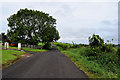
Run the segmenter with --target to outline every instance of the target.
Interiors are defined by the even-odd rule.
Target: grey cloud
[[[113,21],[107,20],[102,21],[103,24],[108,25],[118,25],[118,21],[116,20],[111,20]]]
[[[59,7],[59,9],[53,14],[63,17],[69,16],[69,13],[71,13],[71,7],[70,9],[69,5],[65,4],[61,4]]]

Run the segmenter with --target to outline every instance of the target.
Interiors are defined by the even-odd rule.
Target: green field
[[[93,50],[89,50],[89,46],[80,46],[77,48],[70,48],[68,47],[65,51],[61,46],[57,46],[58,49],[67,56],[72,60],[70,61],[73,61],[76,66],[81,69],[91,78],[119,78],[120,74],[120,70],[118,62],[117,53],[116,55],[117,49],[118,48],[114,48],[114,51],[112,52],[106,53],[108,52],[100,52],[102,53],[96,52],[100,55],[94,56],[89,56],[87,55],[92,54],[88,52]],[[67,44],[62,43],[65,45]],[[57,43],[54,44],[57,45]],[[59,42],[58,44],[60,44]]]

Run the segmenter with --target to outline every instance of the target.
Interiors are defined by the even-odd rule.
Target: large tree
[[[8,34],[7,34],[9,38],[12,42],[19,42],[23,43],[36,44],[39,42],[50,42],[58,40],[60,37],[59,38],[59,33],[56,29],[55,23],[56,25],[56,19],[55,19],[51,16],[48,14],[41,11],[33,10],[28,10],[27,8],[25,9],[21,9],[16,13],[18,14],[14,14],[10,16],[7,20],[8,20],[8,26],[11,28],[8,30]]]

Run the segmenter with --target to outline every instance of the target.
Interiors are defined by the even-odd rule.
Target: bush
[[[45,43],[45,45],[43,47],[43,49],[46,49],[51,50],[52,48],[52,44],[49,42]]]
[[[117,54],[119,61],[118,60],[120,66],[120,46],[117,50]]]
[[[69,49],[70,48],[70,44],[66,43],[59,43],[57,44],[56,45],[56,46],[60,46],[63,50]]]
[[[89,39],[89,45],[92,46],[100,46],[104,44],[104,40],[98,35],[93,34],[91,38],[91,36],[87,39]]]
[[[85,56],[89,56],[87,57],[92,56],[98,56],[100,53],[101,52],[100,47],[91,47],[89,46],[86,50]]]
[[[86,53],[83,55],[86,56],[89,61],[93,61],[97,63],[101,66],[102,69],[104,65],[104,67],[105,71],[110,73],[117,74],[118,74],[119,77],[118,70],[117,72],[119,64],[118,62],[118,58],[120,63],[120,61],[120,58],[117,57],[117,53],[114,51],[115,52],[111,52],[108,50],[110,52],[105,51],[104,53],[101,49],[101,47],[90,47],[86,49]],[[120,49],[117,51],[120,52]],[[106,46],[109,47],[111,46]]]
[[[72,48],[79,48],[83,46],[86,47],[89,45],[81,44],[72,43],[74,44],[64,43],[58,42],[54,42],[54,45],[58,47],[58,46],[62,48],[62,50],[66,50]]]
[[[105,42],[105,44],[101,46],[101,51],[106,52],[113,52],[114,51],[113,46],[112,44],[106,44]]]
[[[45,44],[40,42],[39,44],[38,42],[38,46],[44,46]]]
[[[95,56],[100,57],[98,56],[102,55],[103,52],[108,53],[108,54],[114,52],[115,51],[113,46],[110,44],[104,44],[101,46],[95,46],[97,47],[93,46],[89,46],[86,50],[87,53],[84,55],[89,56]],[[119,56],[120,55],[119,51],[120,51],[119,49],[118,51]]]
[[[78,48],[80,46],[76,44],[75,44],[71,47],[74,48]]]
[[[74,42],[72,40],[73,46],[70,47],[72,48],[78,48],[78,45]]]
[[[120,46],[117,50],[117,54],[120,59]]]

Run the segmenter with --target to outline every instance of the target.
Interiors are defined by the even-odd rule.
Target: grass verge
[[[13,50],[2,50],[2,55],[0,55],[1,58],[2,56],[2,63],[1,61],[0,65],[1,63],[3,68],[7,67],[12,64],[16,62],[18,60],[24,57],[20,56],[27,53],[19,51]]]
[[[107,70],[112,66],[108,66],[108,64],[104,65],[104,66],[101,64],[96,62],[96,60],[89,60],[89,57],[82,55],[86,53],[85,52],[87,48],[88,47],[80,47],[82,48],[69,49],[60,51],[63,53],[71,59],[73,63],[87,74],[89,78],[118,78],[118,73],[115,73],[120,70],[114,66],[112,67],[116,69],[116,72],[114,72]]]
[[[22,50],[26,51],[39,52],[44,52],[48,50],[44,49],[38,49],[26,48],[22,48]]]
[[[26,51],[39,52],[44,52],[48,50],[44,49],[38,49],[28,48],[22,47],[22,50]],[[18,49],[18,47],[15,47],[9,46],[9,49]],[[3,48],[5,47],[3,46],[2,46]]]
[[[15,50],[0,50],[1,53],[2,51],[2,54],[0,54],[0,57],[2,57],[2,62],[1,60],[0,64],[2,64],[2,68],[5,68],[14,63],[20,59],[24,57],[20,55],[26,54],[27,54],[27,53]],[[26,51],[39,52],[44,52],[48,50],[42,49],[38,49],[26,48],[22,48],[22,50]],[[10,45],[9,49],[19,49],[16,47],[11,47]]]

